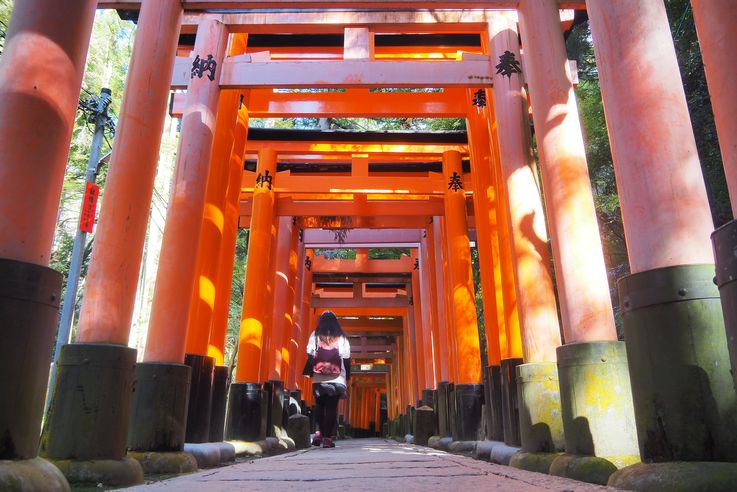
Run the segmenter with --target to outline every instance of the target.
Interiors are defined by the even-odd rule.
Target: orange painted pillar
[[[414,311],[413,306],[408,306],[407,312],[403,318],[403,331],[405,339],[405,362],[408,378],[408,404],[414,406],[418,397],[418,375],[417,352],[417,348],[413,325],[414,319]]]
[[[272,232],[275,201],[272,178],[276,172],[276,152],[272,149],[266,149],[259,152],[257,173],[261,178],[254,189],[253,206],[249,244],[249,260],[246,266],[246,281],[244,289],[243,312],[239,340],[239,351],[237,359],[241,363],[236,366],[236,382],[257,382],[259,378],[259,367],[261,356],[262,340],[266,315],[266,286],[269,282],[269,259],[272,246]]]
[[[301,376],[301,372],[305,365],[307,359],[306,348],[308,341],[313,329],[312,318],[311,298],[312,294],[312,276],[311,267],[314,251],[311,249],[304,248],[304,258],[300,263],[302,271],[302,290],[299,317],[301,330],[295,365],[295,369],[298,381],[301,381],[301,388],[304,395],[308,393],[307,386],[310,380],[308,378]]]
[[[426,363],[430,358],[426,356],[427,353],[424,338],[424,326],[422,314],[422,299],[419,275],[419,253],[417,248],[411,249],[411,257],[414,261],[415,267],[411,274],[411,294],[412,304],[409,309],[411,316],[411,321],[410,325],[415,341],[415,353],[416,361],[415,365],[417,373],[417,391],[418,399],[422,398],[422,390],[429,387],[427,382],[426,373]]]
[[[691,0],[691,3],[712,104],[726,178],[731,200],[733,215],[737,218],[737,119],[735,115],[737,111],[737,73],[733,63],[727,63],[726,59],[737,53],[737,3],[731,0]]]
[[[700,291],[701,286],[713,285],[714,261],[709,236],[714,229],[666,10],[662,0],[614,2],[587,0],[587,4],[612,152],[630,265],[632,274],[618,281],[640,450],[643,461],[698,460],[711,459],[737,460],[737,433],[731,423],[737,419],[737,396],[734,392],[724,325],[717,290]],[[678,423],[696,420],[704,423],[696,433],[683,434]],[[694,408],[692,402],[706,392],[712,395],[708,412],[705,407]],[[712,347],[703,358],[694,347]],[[651,297],[672,291],[668,298]],[[693,388],[693,394],[684,395],[684,388]],[[675,377],[679,385],[669,387]]]
[[[290,271],[293,267],[293,276],[294,280],[293,287],[294,292],[291,313],[292,322],[288,342],[285,346],[289,358],[283,361],[283,369],[287,376],[286,383],[288,388],[297,390],[301,388],[301,384],[298,384],[298,379],[304,366],[304,363],[300,353],[305,346],[302,342],[302,332],[301,315],[303,303],[304,289],[303,281],[304,277],[304,261],[306,255],[303,240],[303,231],[295,226],[296,232],[296,261],[294,265],[290,265]],[[302,365],[298,364],[302,361]]]
[[[446,226],[446,217],[442,216],[439,222],[439,235],[441,239],[442,248],[443,275],[443,288],[447,325],[444,339],[448,345],[449,368],[450,374],[450,382],[456,382],[459,380],[456,345],[455,328],[456,322],[454,314],[453,297],[452,293],[453,289],[450,271],[451,269],[448,246],[448,238]]]
[[[473,197],[481,282],[488,364],[492,366],[499,366],[501,362],[501,354],[499,342],[499,333],[496,298],[497,291],[494,281],[494,259],[490,226],[490,213],[493,208],[496,194],[491,177],[491,145],[488,127],[488,106],[479,102],[477,106],[470,109],[466,120],[471,162],[471,174],[474,191]],[[479,92],[468,89],[469,104]],[[484,101],[488,100],[488,95],[485,89],[481,89]]]
[[[449,347],[447,341],[447,334],[450,321],[446,308],[446,302],[445,273],[443,263],[443,249],[440,216],[435,216],[428,228],[429,249],[434,260],[431,266],[431,275],[435,281],[431,286],[434,294],[432,298],[437,311],[437,323],[434,334],[434,345],[438,353],[437,358],[438,376],[439,382],[451,382]]]
[[[0,346],[0,426],[3,436],[0,442],[0,458],[3,462],[2,482],[33,483],[44,484],[61,489],[68,486],[63,476],[56,468],[40,460],[27,462],[17,467],[13,460],[29,460],[37,457],[39,436],[49,372],[49,364],[54,345],[62,286],[62,275],[48,268],[65,168],[96,5],[94,0],[81,0],[70,4],[45,0],[16,2],[0,63],[0,140],[3,151],[0,173],[2,188],[0,195],[0,323],[2,334]]]
[[[144,2],[141,7],[125,92],[118,118],[114,147],[112,151],[91,261],[85,283],[85,291],[77,331],[77,342],[127,345],[133,313],[141,260],[146,234],[161,139],[163,131],[182,14],[181,2],[177,0],[165,0],[160,2]]]
[[[274,249],[269,255],[268,278],[268,282],[264,287],[266,291],[265,302],[265,314],[263,326],[262,345],[259,373],[259,382],[263,383],[269,380],[269,367],[270,359],[269,354],[271,353],[274,317],[273,309],[274,305],[274,294],[277,262],[276,247],[278,239],[279,223],[280,217],[274,215],[271,232]]]
[[[456,151],[446,151],[443,155],[443,172],[449,184],[445,194],[445,227],[448,241],[447,246],[449,269],[451,284],[452,313],[454,320],[454,336],[456,343],[456,354],[458,370],[457,384],[478,384],[481,380],[481,368],[479,338],[475,307],[474,291],[466,214],[465,193],[462,182],[461,155]]]
[[[504,187],[506,202],[505,209],[511,229],[512,259],[516,289],[516,296],[522,335],[522,345],[525,362],[554,362],[556,358],[555,350],[561,343],[556,304],[549,264],[545,220],[540,191],[535,177],[531,149],[531,138],[526,110],[526,100],[522,92],[522,81],[519,74],[515,73],[510,77],[494,74],[496,85],[492,95],[497,122],[505,122],[497,126],[500,169],[500,183]],[[490,26],[490,50],[492,54],[510,52],[519,58],[519,47],[515,24],[508,14],[497,14]]]
[[[240,108],[237,120],[233,150],[229,160],[229,172],[224,221],[221,245],[220,260],[217,276],[217,283],[208,350],[208,355],[215,358],[216,365],[223,365],[232,361],[224,361],[226,340],[230,307],[233,272],[240,211],[240,195],[242,187],[243,165],[248,129],[248,114],[246,106]]]
[[[437,322],[436,309],[434,309],[435,299],[432,293],[431,285],[430,264],[428,245],[427,229],[422,231],[422,237],[420,242],[419,265],[420,286],[422,303],[423,336],[424,344],[423,358],[425,359],[425,367],[426,383],[425,388],[430,389],[436,389],[437,379],[436,374],[437,348],[433,342],[434,334],[436,330],[435,326]]]
[[[217,82],[222,65],[227,41],[227,30],[224,24],[216,20],[208,19],[200,22],[193,52],[203,60],[211,56],[214,64],[213,73],[192,74],[188,88],[173,186],[167,215],[153,300],[144,361],[178,363],[183,361],[191,295],[195,284],[197,260],[196,255],[202,223],[201,219],[205,208],[206,188],[215,127],[217,104],[220,91]]]
[[[283,371],[283,364],[284,348],[291,334],[292,322],[291,316],[294,297],[294,279],[292,273],[296,267],[296,252],[294,245],[298,231],[291,216],[279,216],[278,221],[278,228],[275,254],[275,272],[273,292],[273,301],[270,346],[267,358],[267,380],[286,382],[286,375]]]
[[[519,13],[526,63],[525,77],[530,90],[545,199],[549,223],[564,337],[566,343],[617,340],[608,282],[575,95],[569,68],[557,0],[520,0]],[[495,80],[500,82],[504,75],[496,74]]]

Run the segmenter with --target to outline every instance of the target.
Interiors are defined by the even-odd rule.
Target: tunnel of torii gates
[[[310,381],[301,376],[306,339],[323,309],[334,310],[351,340],[354,375],[340,412],[353,435],[414,433],[419,443],[430,433],[457,441],[490,439],[518,449],[511,465],[572,476],[589,462],[626,483],[629,471],[647,475],[668,466],[680,467],[679,480],[733,480],[737,446],[737,405],[728,347],[735,355],[734,222],[714,233],[717,275],[710,237],[713,227],[663,0],[312,1],[108,0],[16,2],[0,67],[0,181],[0,331],[0,484],[64,490],[68,480],[120,484],[141,482],[143,472],[182,472],[198,467],[184,443],[251,441],[286,436],[282,394],[311,402]],[[138,25],[75,341],[63,347],[54,392],[39,440],[50,356],[61,293],[61,275],[48,267],[64,169],[95,8],[116,8]],[[574,93],[575,72],[566,58],[563,34],[585,14],[591,23],[632,273],[618,283],[625,342],[618,342]],[[729,0],[692,0],[733,200],[737,181],[735,64],[718,62],[737,50],[737,6]],[[181,120],[180,142],[144,354],[127,346],[166,108]],[[253,117],[369,117],[466,118],[466,132],[356,132],[247,129]],[[235,368],[227,368],[223,353],[237,228],[250,228],[243,307]],[[489,367],[482,367],[470,247],[478,247]],[[356,259],[329,260],[315,251],[339,247],[355,249]],[[369,259],[371,248],[407,248],[401,259]],[[724,468],[723,473],[692,474],[695,461]],[[534,171],[531,144],[534,129],[541,171]],[[434,88],[430,91],[380,92],[377,88]]]

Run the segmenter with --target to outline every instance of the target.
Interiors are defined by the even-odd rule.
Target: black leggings
[[[323,438],[329,438],[333,436],[336,428],[337,420],[337,410],[339,398],[339,395],[329,396],[323,395],[317,397],[315,406],[316,414],[316,422]]]

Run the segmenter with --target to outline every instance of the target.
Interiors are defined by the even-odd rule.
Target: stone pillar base
[[[608,485],[620,489],[647,492],[670,492],[702,490],[712,492],[733,492],[737,483],[737,463],[699,462],[670,462],[668,463],[641,463],[630,466],[616,472],[609,478]]]
[[[33,492],[41,490],[51,492],[70,492],[70,487],[63,473],[56,466],[41,458],[36,458],[21,460],[0,460],[0,490],[14,492]]]
[[[562,453],[534,452],[527,452],[523,450],[517,452],[513,455],[508,463],[511,467],[534,472],[548,474],[552,463],[563,454]]]
[[[519,401],[521,446],[523,451],[530,453],[553,453],[564,450],[564,438],[561,411],[557,364],[550,362],[544,363],[532,363],[520,365],[516,368]]]
[[[612,341],[567,344],[557,348],[558,369],[562,417],[565,434],[565,450],[569,455],[588,456],[597,456],[605,459],[619,469],[640,461],[626,352],[624,342]],[[600,463],[596,460],[573,461],[576,467],[581,463]]]
[[[144,471],[138,461],[129,457],[124,457],[119,460],[104,459],[86,460],[55,460],[51,461],[67,478],[72,483],[84,483],[96,485],[100,483],[113,486],[133,485],[143,483],[144,477]]]
[[[694,461],[737,461],[737,396],[735,392],[719,295],[714,282],[714,265],[683,265],[646,271],[624,277],[618,282],[640,452],[644,462]]]
[[[198,467],[195,457],[188,453],[182,452],[158,452],[136,451],[129,451],[128,456],[138,461],[145,474],[173,474],[188,473],[196,471]]]
[[[606,485],[610,476],[619,469],[615,464],[604,458],[592,456],[580,456],[569,454],[563,454],[555,459],[550,466],[549,470],[549,474],[595,484]]]

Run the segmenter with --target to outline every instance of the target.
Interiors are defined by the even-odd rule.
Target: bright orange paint
[[[456,343],[456,361],[458,372],[457,384],[477,384],[481,382],[481,370],[480,349],[475,304],[473,281],[466,214],[465,194],[463,188],[456,189],[452,186],[453,178],[462,175],[461,156],[458,152],[451,151],[443,153],[443,171],[450,184],[445,199],[446,213],[445,228],[447,235],[447,248],[449,259],[449,267],[451,311],[454,321],[453,337]]]
[[[274,212],[274,192],[265,182],[255,190],[253,198],[254,206],[249,241],[249,260],[246,266],[246,277],[244,291],[243,312],[239,337],[239,346],[235,378],[235,382],[258,382],[267,300],[265,287],[269,282],[269,260],[272,243],[272,231]],[[257,170],[263,177],[267,173],[273,177],[276,172],[276,154],[271,148],[260,152]]]

